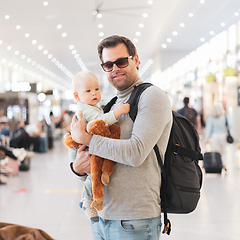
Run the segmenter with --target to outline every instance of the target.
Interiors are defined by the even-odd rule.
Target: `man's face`
[[[106,72],[107,77],[110,83],[119,91],[120,91],[124,90],[130,86],[135,82],[136,82],[139,77],[137,68],[139,65],[139,58],[137,54],[135,57],[128,59],[129,64],[128,66],[124,68],[120,68],[115,64],[114,63],[112,71],[108,72]],[[109,61],[113,62],[120,58],[130,57],[129,56],[126,46],[124,44],[120,44],[115,47],[111,48],[104,48],[102,54],[103,61],[104,63]]]

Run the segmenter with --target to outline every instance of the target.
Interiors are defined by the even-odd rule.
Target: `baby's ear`
[[[80,100],[79,95],[78,97],[78,92],[74,92],[73,95],[75,100],[78,101]]]

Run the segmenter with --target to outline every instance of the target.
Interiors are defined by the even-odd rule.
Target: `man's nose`
[[[115,69],[118,70],[119,68],[116,64],[115,62],[113,65],[113,67],[112,71],[115,71]]]

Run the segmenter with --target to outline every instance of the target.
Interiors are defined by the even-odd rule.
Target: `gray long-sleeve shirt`
[[[122,115],[119,119],[118,124],[121,131],[120,140],[107,138],[96,135],[93,135],[89,148],[90,153],[115,161],[114,169],[110,179],[109,185],[105,188],[104,209],[98,213],[102,218],[110,220],[129,220],[151,218],[159,216],[161,212],[160,205],[160,196],[161,176],[157,159],[153,147],[157,142],[161,156],[165,153],[171,128],[172,120],[171,108],[169,100],[167,96],[162,90],[155,86],[151,86],[144,91],[140,98],[138,106],[138,113],[134,124],[128,115]],[[118,93],[118,99],[113,109],[121,104],[126,102],[130,96],[134,86],[143,82],[140,79],[127,89]]]

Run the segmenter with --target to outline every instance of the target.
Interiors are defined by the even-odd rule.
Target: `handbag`
[[[225,115],[226,119],[226,124],[228,135],[227,133],[227,138],[226,139],[228,143],[232,144],[234,141],[234,140],[230,133],[228,125],[227,117]]]

